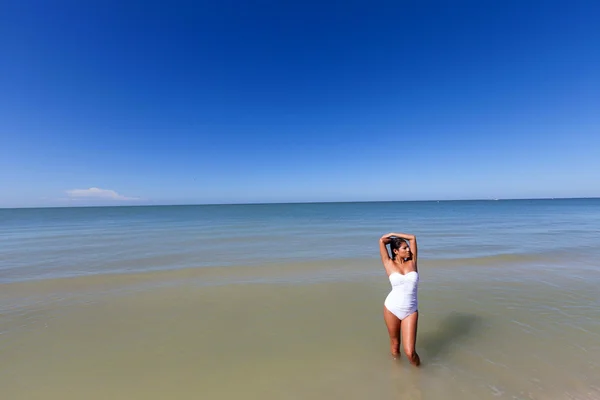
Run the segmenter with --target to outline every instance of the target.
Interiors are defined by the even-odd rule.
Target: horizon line
[[[318,201],[262,202],[219,203],[182,203],[160,204],[124,204],[80,205],[70,205],[32,206],[0,207],[0,209],[41,209],[64,208],[93,208],[138,207],[174,207],[179,206],[183,207],[190,206],[216,206],[220,205],[225,206],[256,205],[286,205],[295,204],[299,205],[304,204],[345,204],[368,203],[379,203],[440,202],[458,202],[481,201],[505,201],[548,200],[567,200],[590,199],[600,199],[600,196],[585,196],[581,197],[534,197],[512,198],[483,198],[461,199],[433,199],[411,200],[368,200],[346,201]]]

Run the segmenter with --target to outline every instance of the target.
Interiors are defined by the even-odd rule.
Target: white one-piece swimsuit
[[[388,276],[392,287],[392,289],[386,298],[384,304],[386,308],[398,318],[402,320],[418,310],[418,295],[417,297],[419,276],[417,271],[412,271],[403,275],[397,272],[394,272]]]

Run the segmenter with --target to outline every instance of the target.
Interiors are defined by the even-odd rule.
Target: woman
[[[392,287],[391,291],[384,302],[384,318],[389,334],[392,354],[395,358],[400,355],[399,346],[401,340],[406,355],[410,362],[417,367],[420,363],[420,359],[415,349],[418,315],[418,306],[417,291],[419,279],[417,267],[417,241],[414,235],[398,233],[390,233],[380,238],[379,243],[381,258]],[[390,244],[391,258],[387,249],[386,244]]]

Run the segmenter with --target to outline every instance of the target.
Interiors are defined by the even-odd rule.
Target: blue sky
[[[109,1],[26,1],[4,1],[0,7],[0,196],[0,207],[106,204],[152,204],[394,200],[600,196],[600,3],[593,1],[389,1],[284,2],[280,1],[159,2]]]

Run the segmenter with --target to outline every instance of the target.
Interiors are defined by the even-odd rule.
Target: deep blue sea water
[[[87,275],[215,266],[242,265],[252,266],[268,263],[346,259],[366,259],[379,257],[377,240],[382,234],[393,231],[417,234],[421,262],[479,265],[542,263],[550,265],[576,262],[594,266],[600,258],[600,199],[549,199],[543,200],[452,201],[342,203],[228,205],[65,208],[22,209],[0,209],[0,282],[8,282]]]

